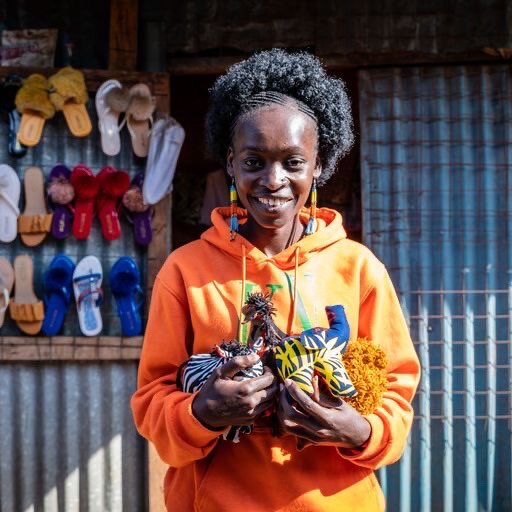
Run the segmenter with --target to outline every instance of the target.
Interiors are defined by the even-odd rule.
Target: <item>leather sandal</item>
[[[48,233],[51,229],[53,215],[47,212],[45,201],[44,188],[44,177],[40,168],[36,167],[30,167],[26,169],[24,177],[25,203],[25,210],[18,218],[18,231],[23,242],[28,246],[36,246],[43,242]]]
[[[20,255],[15,258],[14,264],[15,290],[14,299],[9,302],[9,309],[11,317],[17,324],[20,329],[27,334],[34,335],[40,331],[44,317],[44,305],[42,301],[38,299],[33,290],[33,263],[32,258],[28,255]]]

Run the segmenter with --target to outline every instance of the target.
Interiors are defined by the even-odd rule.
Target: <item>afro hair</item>
[[[206,121],[208,149],[212,156],[225,165],[228,149],[231,142],[232,128],[241,114],[245,113],[244,103],[255,94],[265,91],[272,91],[284,94],[301,102],[311,109],[317,118],[319,154],[322,165],[322,173],[317,181],[319,186],[325,184],[335,171],[338,161],[349,152],[354,140],[350,101],[347,95],[344,82],[339,79],[328,76],[319,59],[312,55],[304,52],[290,53],[280,49],[274,49],[256,53],[246,60],[230,67],[226,73],[217,79],[210,91],[210,103]]]

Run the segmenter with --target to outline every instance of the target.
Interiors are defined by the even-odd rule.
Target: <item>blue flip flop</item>
[[[118,259],[111,268],[109,278],[111,290],[116,302],[118,315],[120,319],[122,334],[125,336],[135,336],[141,334],[142,326],[142,321],[140,313],[140,308],[142,304],[143,292],[140,285],[140,273],[136,263],[131,257],[123,256]]]
[[[44,297],[45,309],[45,317],[41,329],[42,333],[48,336],[53,336],[57,334],[62,327],[65,315],[70,305],[72,294],[72,278],[75,265],[71,259],[64,255],[57,255],[50,263],[44,277],[44,283],[45,293]]]

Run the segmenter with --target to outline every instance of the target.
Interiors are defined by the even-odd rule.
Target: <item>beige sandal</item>
[[[130,101],[126,113],[126,123],[131,136],[133,151],[136,156],[145,158],[148,154],[149,144],[149,138],[152,122],[152,115],[155,109],[155,101],[147,84],[139,83],[130,88]]]
[[[12,290],[14,281],[14,271],[11,265],[8,260],[4,257],[0,255],[0,327],[2,327],[4,322],[5,316],[5,312],[9,306],[10,298],[10,294]]]
[[[20,255],[15,258],[14,264],[15,290],[14,299],[9,302],[9,309],[11,318],[16,321],[19,328],[25,333],[31,335],[35,335],[40,331],[44,318],[44,306],[42,301],[38,299],[33,290],[33,265],[32,258],[28,255]]]
[[[25,203],[25,210],[18,218],[18,230],[22,240],[26,245],[31,247],[39,245],[45,238],[51,228],[52,222],[52,214],[47,212],[45,201],[44,177],[40,168],[36,167],[30,167],[26,169],[24,177]]]

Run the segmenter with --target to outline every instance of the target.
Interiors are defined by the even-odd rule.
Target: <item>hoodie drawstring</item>
[[[298,277],[299,273],[298,272],[299,260],[300,248],[296,246],[295,253],[294,278],[293,296],[292,311],[292,315],[291,324],[289,328],[289,334],[292,334],[292,331],[295,319],[296,313],[297,301]]]
[[[241,340],[242,331],[243,313],[242,311],[244,306],[245,300],[246,289],[247,267],[247,263],[246,246],[242,243],[242,280],[241,301],[239,318],[238,335],[237,339]]]

